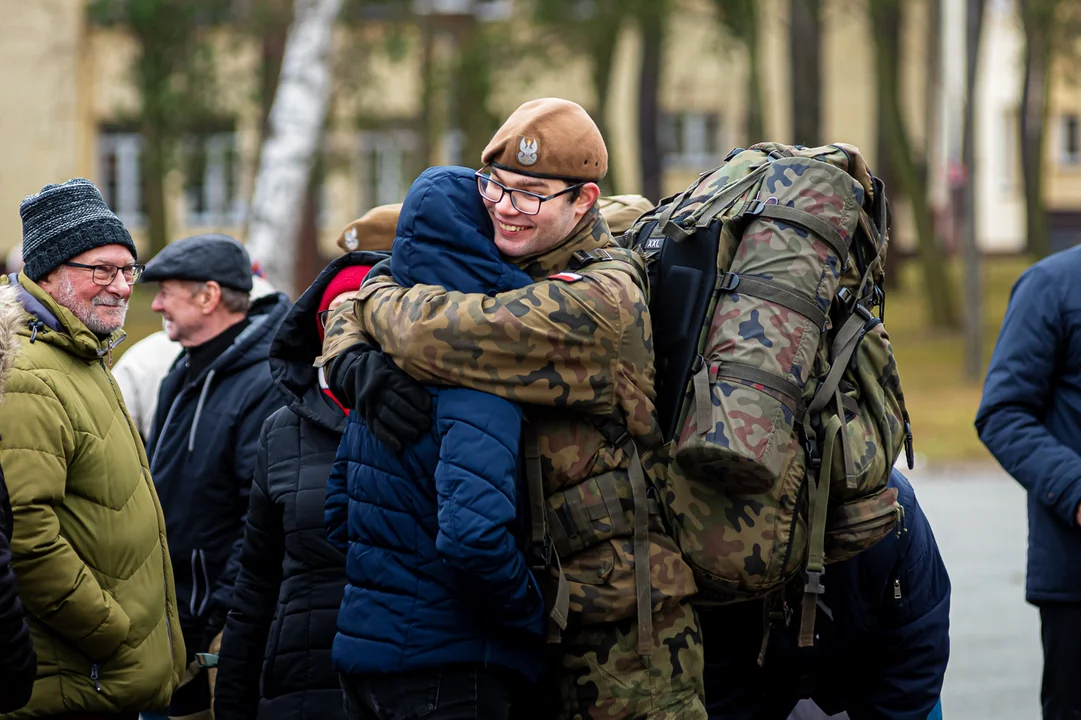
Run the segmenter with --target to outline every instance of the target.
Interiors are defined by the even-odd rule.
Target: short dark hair
[[[226,309],[232,313],[246,313],[249,311],[251,304],[249,293],[241,290],[219,285],[221,293],[221,300]],[[207,287],[207,282],[192,281],[190,287],[191,294],[194,295]]]
[[[574,204],[578,200],[581,195],[582,189],[582,184],[578,182],[577,186],[572,189],[568,192],[566,194],[568,204]]]

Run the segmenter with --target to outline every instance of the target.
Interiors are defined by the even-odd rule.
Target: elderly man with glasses
[[[46,187],[21,203],[24,269],[19,273],[0,277],[0,284],[13,287],[20,307],[17,354],[0,415],[0,460],[9,490],[12,513],[12,563],[38,657],[38,674],[30,701],[17,717],[76,715],[135,718],[139,712],[164,708],[180,680],[184,657],[170,556],[165,540],[165,524],[141,441],[107,366],[113,349],[125,338],[122,328],[133,285],[142,271],[131,236],[89,180],[77,179]]]
[[[291,303],[285,295],[276,292],[252,301],[252,263],[245,248],[230,236],[210,234],[174,241],[149,262],[141,279],[159,284],[151,308],[162,315],[167,335],[184,349],[162,381],[147,447],[154,481],[160,495],[176,574],[176,586],[188,666],[185,681],[171,700],[170,717],[210,717],[212,684],[195,659],[200,653],[215,653],[232,597],[261,430],[264,421],[286,402],[274,386],[268,356],[273,338]]]

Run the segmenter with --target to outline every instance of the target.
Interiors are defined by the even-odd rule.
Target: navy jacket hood
[[[528,275],[503,259],[493,240],[493,225],[478,191],[474,171],[464,167],[441,166],[426,169],[414,183],[404,201],[400,216],[390,264],[394,280],[403,287],[421,284],[442,286],[462,293],[497,293],[522,287],[532,281]]]

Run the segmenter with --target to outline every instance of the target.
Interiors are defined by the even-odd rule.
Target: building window
[[[97,182],[106,203],[128,228],[137,228],[145,225],[145,220],[140,163],[141,139],[137,133],[102,130],[98,138]]]
[[[721,139],[721,121],[719,113],[707,112],[687,112],[683,113],[662,113],[659,124],[660,142],[665,170],[692,170],[700,172],[720,164],[723,159],[720,153]]]
[[[358,170],[357,174],[360,193],[359,204],[359,214],[379,205],[402,202],[415,176],[417,165],[418,139],[413,130],[387,130],[383,131],[363,131],[358,134]]]
[[[1061,127],[1061,165],[1076,165],[1081,164],[1081,118],[1076,113],[1062,116]]]
[[[239,174],[240,168],[236,132],[219,132],[193,135],[186,140],[183,147],[184,192],[187,225],[192,226],[223,226],[236,225],[241,221],[243,210],[239,194]]]
[[[510,0],[415,0],[410,7],[414,15],[458,16],[474,15],[482,22],[493,22],[510,20],[513,8]]]

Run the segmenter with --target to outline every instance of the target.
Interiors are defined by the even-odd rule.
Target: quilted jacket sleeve
[[[246,524],[231,608],[228,612],[219,655],[219,667],[214,708],[215,716],[222,720],[254,720],[258,710],[260,672],[282,578],[282,565],[284,554],[284,531],[281,507],[272,501],[267,492],[267,437],[272,431],[269,421],[264,427],[256,462],[255,478],[251,488]]]
[[[347,489],[348,456],[347,449],[350,443],[354,442],[357,429],[357,414],[352,414],[349,419],[328,480],[324,516],[324,520],[328,541],[335,547],[344,552],[348,549],[348,509],[349,499]]]
[[[517,466],[522,412],[517,405],[485,393],[464,389],[443,389],[439,394],[437,425],[441,439],[440,458],[435,477],[438,500],[438,521],[437,550],[461,578],[463,590],[473,597],[479,610],[506,626],[541,634],[544,628],[542,598],[515,539]]]
[[[84,562],[61,534],[56,509],[64,500],[69,462],[75,451],[74,431],[63,404],[46,383],[31,372],[17,368],[11,374],[3,410],[0,414],[0,464],[4,469],[9,490],[15,528],[11,542],[14,570],[20,582],[20,595],[27,610],[57,633],[76,645],[93,661],[100,662],[112,657],[128,635],[131,620],[110,594],[103,589]]]
[[[8,537],[11,526],[11,519],[2,469],[0,469],[0,713],[11,712],[24,706],[30,699],[36,675],[36,656],[17,591],[17,581],[10,567],[11,557]]]
[[[252,487],[260,448],[261,433],[265,422],[276,410],[284,405],[284,399],[274,388],[258,388],[257,398],[239,417],[240,421],[235,431],[233,472],[238,502],[242,507],[249,507],[249,493]],[[217,581],[213,591],[211,613],[211,625],[217,629],[223,626],[226,614],[231,606],[236,578],[241,566],[241,555],[244,538],[242,528],[236,537],[224,571]]]
[[[1046,267],[1034,266],[1024,273],[1014,286],[1007,311],[991,361],[976,422],[979,437],[1007,472],[1026,488],[1031,497],[1050,508],[1065,523],[1076,527],[1076,516],[1081,500],[1081,455],[1055,437],[1042,422],[1056,378],[1056,366],[1066,348],[1064,334],[1069,327],[1062,316],[1066,284],[1049,275]]]

